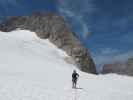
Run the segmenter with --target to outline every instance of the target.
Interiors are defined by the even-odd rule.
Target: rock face
[[[0,25],[0,30],[6,32],[11,31],[17,28],[30,30],[36,33],[40,38],[45,39],[47,38],[58,47],[64,50],[69,55],[73,58],[76,64],[78,65],[79,69],[85,72],[96,74],[96,70],[95,65],[88,51],[82,44],[78,39],[79,38],[75,37],[73,33],[65,22],[63,17],[50,13],[46,14],[42,14],[38,13],[39,14],[36,14],[29,16],[10,17],[9,18],[8,20]]]
[[[103,66],[103,70],[102,73],[104,74],[111,73],[115,73],[125,75],[133,76],[133,58],[129,58],[126,62],[119,62],[111,64],[106,64]]]

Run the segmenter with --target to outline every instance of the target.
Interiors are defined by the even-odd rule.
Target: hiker
[[[72,77],[72,88],[76,88],[77,82],[78,77],[79,79],[79,74],[75,71],[77,70],[73,70]]]

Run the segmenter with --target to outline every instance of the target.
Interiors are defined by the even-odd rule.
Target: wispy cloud
[[[74,26],[78,26],[76,28],[76,30],[79,30],[77,31],[81,33],[79,34],[83,34],[83,38],[85,38],[89,35],[90,31],[89,29],[88,22],[87,23],[84,19],[84,15],[87,13],[91,13],[94,9],[94,6],[93,8],[91,1],[93,0],[85,0],[84,2],[80,0],[75,1],[77,2],[73,1],[72,3],[72,0],[59,0],[60,4],[58,8],[59,13],[60,13],[66,17],[68,17],[73,20],[70,21],[77,24]]]
[[[64,16],[69,17],[73,20],[70,20],[74,23],[77,23],[79,29],[80,28],[79,30],[78,28],[79,32],[83,33],[83,37],[86,38],[89,34],[89,26],[87,26],[87,23],[83,20],[83,16],[77,14],[69,10],[63,8],[59,8],[59,12],[64,15]]]

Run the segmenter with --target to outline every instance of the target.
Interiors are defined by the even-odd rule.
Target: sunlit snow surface
[[[73,69],[75,69],[75,66],[68,63],[64,61],[64,58],[67,57],[66,53],[59,49],[47,40],[42,40],[40,39],[32,32],[24,30],[17,30],[12,32],[6,33],[4,32],[0,32],[0,100],[133,100],[133,78],[129,77],[112,74],[107,75],[103,76],[101,75],[97,76],[89,74],[88,74],[78,71],[80,75],[80,78],[78,82],[78,89],[75,90],[71,88],[71,74]]]

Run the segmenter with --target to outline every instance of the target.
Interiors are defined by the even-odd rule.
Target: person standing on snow
[[[73,70],[72,77],[72,88],[76,88],[78,77],[79,79],[79,74],[75,71],[77,70]]]

